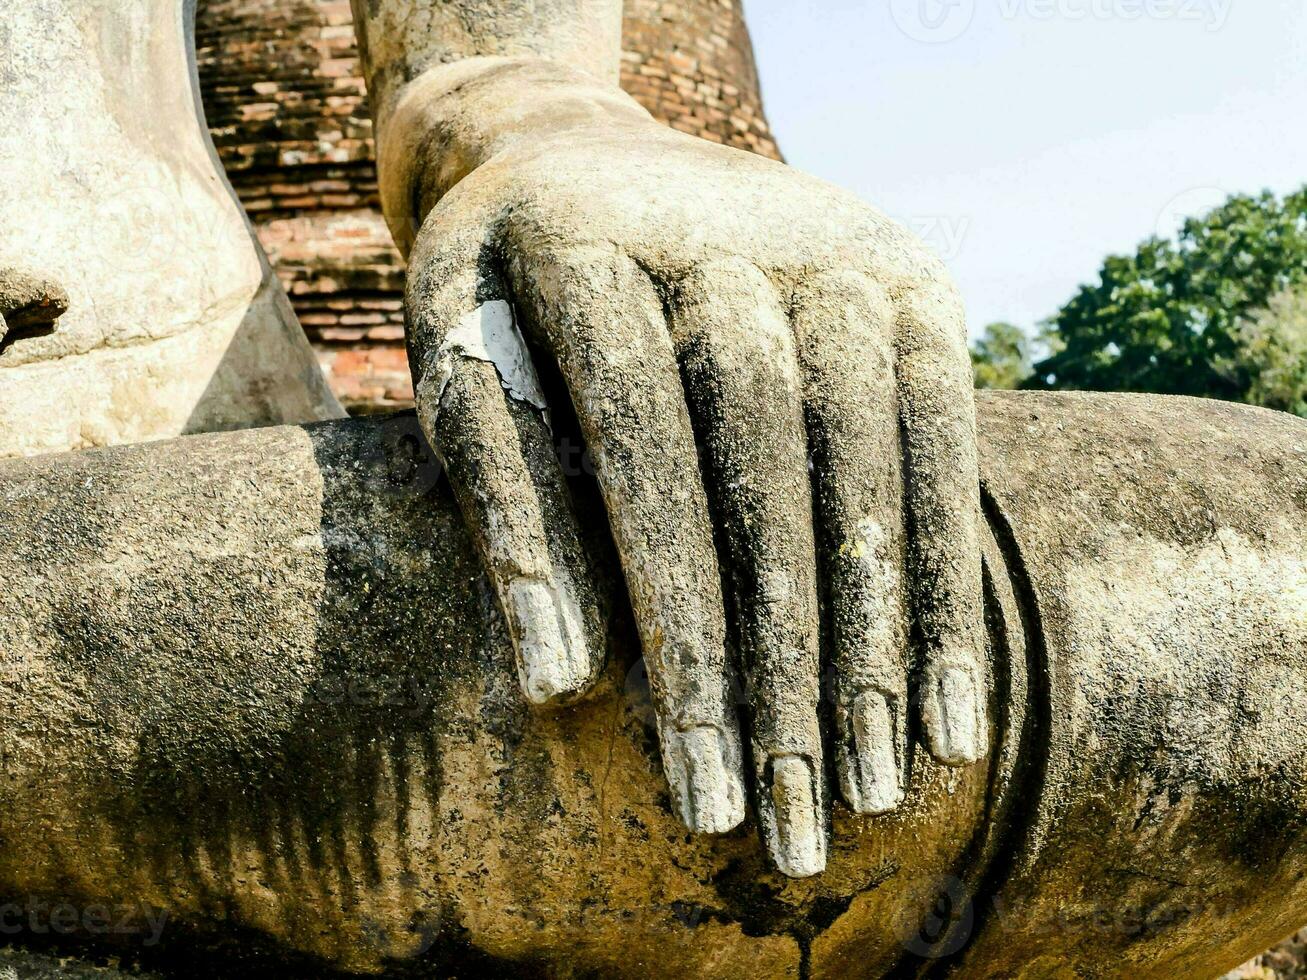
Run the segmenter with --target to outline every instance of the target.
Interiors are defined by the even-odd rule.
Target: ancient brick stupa
[[[217,148],[339,397],[353,411],[381,410],[411,404],[412,392],[403,344],[402,267],[378,208],[370,119],[355,44],[349,0],[200,0],[197,15],[198,62],[205,107]],[[763,112],[753,52],[739,0],[625,0],[623,86],[660,119],[674,127],[713,140],[774,157],[779,155]]]

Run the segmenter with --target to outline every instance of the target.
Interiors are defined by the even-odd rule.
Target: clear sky
[[[1171,234],[1183,214],[1205,212],[1231,192],[1288,191],[1307,184],[1307,0],[744,0],[761,70],[766,108],[788,162],[852,190],[916,230],[946,258],[965,296],[973,335],[988,321],[1006,319],[1028,328],[1057,310],[1081,282],[1093,280],[1106,253],[1128,251],[1154,231]]]

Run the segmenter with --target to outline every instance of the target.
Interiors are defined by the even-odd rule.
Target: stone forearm
[[[0,457],[172,437],[184,432],[335,417],[343,414],[222,170],[197,110],[200,91],[192,69],[194,1],[117,0],[6,4],[0,23],[0,64],[5,66],[0,92],[0,313],[11,327],[0,348]]]
[[[442,193],[513,138],[549,122],[563,79],[583,90],[579,100],[621,101],[617,86],[621,46],[621,0],[353,0],[354,18],[377,134],[384,211],[402,251],[406,252],[416,230],[413,226]],[[574,113],[577,96],[566,96],[564,114]],[[526,71],[505,71],[504,62],[517,63]]]
[[[407,254],[426,214],[461,179],[497,155],[523,143],[534,143],[589,129],[656,125],[648,113],[614,84],[606,84],[577,69],[555,61],[533,58],[478,57],[432,68],[405,86],[388,110],[376,112],[379,176],[383,210],[399,248]]]
[[[622,0],[353,0],[354,20],[370,96],[376,114],[384,117],[403,87],[432,67],[477,57],[537,58],[554,61],[585,72],[600,81],[617,85],[621,46]]]

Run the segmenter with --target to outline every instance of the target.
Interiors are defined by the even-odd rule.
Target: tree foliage
[[[1258,196],[1236,195],[1207,215],[1189,219],[1176,240],[1149,239],[1131,256],[1108,256],[1097,283],[1085,286],[1049,322],[1062,346],[1038,362],[1025,387],[1159,392],[1247,400],[1257,397],[1291,403],[1285,387],[1292,384],[1295,343],[1281,325],[1293,301],[1275,299],[1307,281],[1307,188],[1281,199],[1268,192]]]
[[[1254,312],[1239,323],[1236,332],[1236,354],[1225,368],[1235,379],[1248,379],[1243,401],[1307,417],[1307,286],[1284,291],[1273,297],[1266,308]]]
[[[976,388],[1013,389],[1023,387],[1032,375],[1034,362],[1061,349],[1060,340],[1046,323],[1032,334],[1009,322],[995,322],[986,326],[981,336],[971,342],[970,351]]]
[[[971,343],[971,357],[976,387],[984,389],[1011,389],[1019,387],[1031,373],[1032,365],[1029,338],[1021,328],[1006,322],[996,322],[986,326],[982,335]]]

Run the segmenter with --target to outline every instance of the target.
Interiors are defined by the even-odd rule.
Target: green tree
[[[1006,322],[995,322],[986,326],[981,336],[972,342],[970,350],[976,387],[990,389],[1010,389],[1019,387],[1031,374],[1032,364],[1029,338],[1021,328]]]
[[[1307,286],[1286,290],[1274,296],[1266,307],[1241,320],[1236,329],[1236,353],[1224,368],[1245,391],[1244,400],[1250,403],[1307,417]]]
[[[1096,284],[1082,286],[1076,295],[1049,323],[1063,346],[1038,362],[1025,387],[1159,392],[1248,400],[1272,361],[1292,357],[1276,344],[1251,340],[1258,310],[1269,310],[1273,297],[1307,281],[1307,192],[1306,188],[1281,200],[1269,192],[1256,196],[1236,195],[1209,214],[1188,220],[1176,241],[1154,238],[1144,242],[1133,256],[1108,256]],[[1264,358],[1263,362],[1244,363],[1248,356]]]
[[[1060,341],[1048,323],[1043,323],[1033,336],[1021,328],[1006,322],[994,322],[985,327],[981,336],[971,342],[970,351],[976,388],[1011,389],[1022,387],[1031,378],[1034,361],[1050,356],[1061,348]]]

